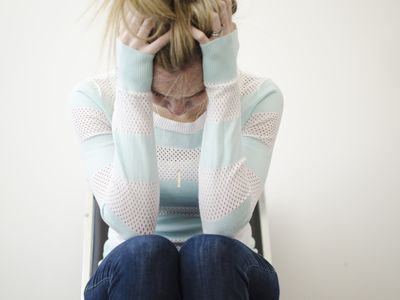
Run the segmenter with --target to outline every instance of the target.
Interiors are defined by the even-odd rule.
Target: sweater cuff
[[[202,51],[203,59],[202,63],[203,67],[203,75],[204,85],[221,83],[235,79],[237,76],[237,56],[239,48],[238,33],[237,29],[228,34],[204,44],[200,44]]]
[[[139,92],[143,92],[150,91],[152,82],[153,72],[153,62],[154,54],[145,53],[130,47],[123,43],[121,40],[117,39],[116,49],[117,55],[117,80],[118,86],[125,90]]]

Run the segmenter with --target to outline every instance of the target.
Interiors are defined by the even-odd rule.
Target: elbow
[[[231,212],[218,219],[214,220],[207,220],[202,217],[202,228],[204,234],[217,234],[222,235],[233,238],[249,223],[252,216],[252,209],[250,201],[245,201],[243,204]]]
[[[126,240],[135,236],[154,233],[155,229],[155,223],[154,225],[146,226],[146,228],[149,228],[148,231],[138,230],[134,230],[131,228],[124,222],[112,211],[108,205],[104,204],[100,210],[101,216],[105,223],[114,230],[125,240]],[[151,222],[154,223],[156,222]]]

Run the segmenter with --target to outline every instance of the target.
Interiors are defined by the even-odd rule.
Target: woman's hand
[[[207,37],[206,34],[193,26],[191,26],[191,30],[193,38],[199,42],[200,44],[204,44],[209,42],[218,38],[229,34],[236,29],[236,24],[232,20],[232,0],[222,0],[220,7],[220,15],[214,11],[212,12],[213,24],[213,33],[221,33],[217,36],[213,36],[210,38]]]
[[[120,41],[130,47],[142,52],[154,55],[168,43],[170,39],[171,30],[168,31],[151,43],[149,43],[143,38],[147,38],[149,34],[154,26],[156,21],[155,17],[150,17],[146,18],[135,11],[128,11],[127,17],[128,21],[128,25],[131,30],[136,36],[132,36],[126,28],[121,20],[119,36]]]

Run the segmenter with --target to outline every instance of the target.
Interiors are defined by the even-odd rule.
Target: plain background
[[[273,263],[279,274],[282,300],[397,300],[400,293],[400,157],[400,59],[400,2],[393,0],[318,0],[239,1],[239,10],[234,19],[238,26],[240,43],[239,65],[243,69],[269,77],[280,87],[284,95],[284,113],[266,185],[266,192],[271,232]],[[8,300],[23,299],[79,299],[80,295],[84,212],[90,198],[79,150],[79,145],[72,128],[67,103],[70,91],[80,80],[102,70],[98,63],[104,16],[89,26],[89,16],[77,20],[88,2],[73,0],[65,1],[1,0],[0,5],[0,94],[1,104],[0,133],[1,137],[0,160],[0,299]]]

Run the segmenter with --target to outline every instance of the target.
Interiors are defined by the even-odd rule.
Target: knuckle
[[[130,46],[136,49],[139,49],[140,47],[140,45],[137,41],[137,39],[132,39],[130,42]]]
[[[212,18],[213,22],[219,22],[220,18],[219,15],[214,15]]]
[[[153,20],[152,18],[146,18],[143,23],[144,24],[151,24]]]
[[[207,40],[206,35],[204,33],[200,33],[202,34],[199,34],[199,38],[198,39],[201,43],[205,43]]]

